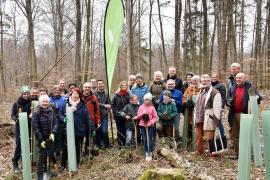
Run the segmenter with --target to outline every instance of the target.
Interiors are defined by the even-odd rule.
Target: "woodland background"
[[[229,67],[232,62],[239,62],[252,83],[260,89],[269,89],[270,63],[270,0],[162,0],[123,0],[125,7],[125,25],[115,71],[114,84],[118,84],[120,80],[127,80],[128,74],[140,72],[144,75],[147,82],[151,80],[154,71],[160,70],[166,74],[168,66],[173,65],[177,67],[179,75],[183,78],[187,72],[191,71],[197,74],[208,73],[212,71],[218,71],[224,81],[229,72]],[[7,87],[19,86],[23,84],[30,84],[38,83],[40,87],[46,85],[49,89],[59,78],[64,77],[69,83],[74,81],[79,84],[92,78],[105,79],[105,68],[103,42],[103,26],[104,16],[107,0],[0,0],[0,60],[1,94],[5,94]]]

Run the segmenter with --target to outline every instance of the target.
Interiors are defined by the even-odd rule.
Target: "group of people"
[[[214,72],[210,74],[196,75],[192,73],[187,73],[184,83],[176,74],[176,68],[172,66],[168,68],[168,74],[165,79],[161,71],[155,71],[153,82],[148,86],[144,81],[142,74],[130,75],[128,81],[122,81],[112,99],[110,99],[109,95],[105,88],[104,81],[93,79],[83,84],[82,90],[74,83],[68,84],[68,90],[65,89],[65,80],[61,79],[53,88],[49,95],[46,88],[33,88],[31,89],[27,86],[21,86],[21,95],[18,100],[14,103],[12,110],[12,118],[16,123],[16,148],[12,159],[14,172],[18,174],[19,170],[18,162],[21,156],[20,141],[20,133],[18,121],[18,112],[27,112],[29,120],[29,130],[30,136],[35,136],[38,142],[39,152],[39,157],[37,165],[37,170],[38,178],[41,179],[43,172],[46,172],[46,161],[48,156],[53,163],[57,163],[58,158],[60,161],[60,170],[65,170],[67,164],[66,111],[67,106],[72,107],[74,118],[75,142],[77,163],[79,166],[81,153],[88,154],[91,145],[90,138],[93,137],[93,144],[98,147],[106,149],[110,147],[108,128],[108,122],[113,118],[116,124],[117,138],[117,143],[120,148],[128,147],[132,148],[144,144],[145,159],[150,161],[152,158],[153,147],[157,137],[163,139],[167,137],[174,139],[178,145],[180,142],[180,123],[181,113],[186,114],[187,130],[187,136],[190,140],[194,132],[196,136],[196,154],[205,154],[204,145],[204,134],[209,142],[214,139],[215,131],[218,127],[222,136],[225,136],[223,124],[221,120],[221,115],[226,105],[229,110],[228,120],[230,128],[230,138],[233,142],[232,148],[235,150],[234,160],[238,155],[239,134],[240,126],[240,113],[248,113],[249,88],[253,88],[249,82],[245,80],[245,74],[241,72],[241,66],[237,63],[232,63],[230,70],[230,75],[228,78],[228,83],[224,84],[219,81],[219,74]],[[39,105],[34,109],[32,107],[32,101],[39,101]],[[262,99],[261,97],[255,89],[258,99],[258,104]],[[192,123],[195,123],[195,133],[192,129]],[[31,135],[31,127],[33,131]],[[197,97],[194,101],[194,96]]]

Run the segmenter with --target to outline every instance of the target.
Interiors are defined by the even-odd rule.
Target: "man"
[[[226,89],[224,84],[219,82],[219,77],[218,73],[214,72],[212,73],[211,74],[211,83],[214,88],[218,90],[221,95],[222,101],[222,109],[226,108],[225,107],[226,97]],[[223,137],[225,136],[224,127],[222,122],[220,119],[220,123],[219,127],[222,138]]]
[[[109,96],[104,87],[104,81],[102,80],[98,80],[97,83],[97,91],[93,94],[98,98],[100,111],[101,117],[101,129],[100,133],[101,139],[103,142],[103,147],[105,148],[109,148],[109,143],[108,126],[108,114],[111,109],[110,100],[109,101]]]
[[[91,90],[92,84],[89,82],[87,82],[83,84],[83,90],[82,101],[84,101],[86,105],[89,112],[92,123],[96,129],[100,127],[101,125],[101,120],[99,104],[97,97],[95,96]],[[88,154],[89,150],[89,136],[87,135],[86,137],[85,150],[85,154]],[[100,142],[98,138],[96,138],[95,141],[96,145],[99,146],[100,146]],[[89,129],[87,129],[87,133],[86,134],[89,134]]]
[[[131,89],[135,83],[136,79],[136,76],[135,75],[131,75],[130,74],[128,83],[129,89],[130,91]]]
[[[241,68],[241,65],[238,63],[232,63],[230,69],[230,76],[228,78],[228,89],[229,89],[234,85],[236,84],[235,79],[236,75],[240,72]]]
[[[55,145],[56,155],[59,157],[61,151],[63,147],[63,143],[62,138],[65,137],[65,124],[64,122],[60,122],[59,115],[60,111],[65,105],[66,101],[64,97],[62,96],[61,95],[61,90],[59,85],[54,85],[53,87],[52,94],[50,98],[50,102],[54,110],[56,117],[57,118],[59,122],[58,123],[58,130],[56,134]]]
[[[171,92],[171,100],[176,104],[177,110],[177,116],[176,116],[174,121],[175,135],[175,139],[178,144],[180,140],[180,133],[179,129],[180,123],[180,114],[183,110],[182,103],[182,92],[176,89],[175,86],[175,81],[173,79],[169,79],[167,82],[167,90]],[[160,96],[160,103],[163,102],[163,96],[164,91],[163,91]]]
[[[188,72],[186,75],[186,80],[183,85],[183,93],[184,93],[186,89],[190,86],[192,82],[192,77],[195,75],[191,72]]]
[[[192,137],[192,116],[194,108],[194,103],[192,99],[193,95],[197,95],[198,94],[200,89],[199,90],[200,82],[200,77],[198,75],[194,75],[192,78],[191,83],[186,90],[184,94],[182,99],[183,103],[183,106],[187,112],[187,125],[188,123],[187,130],[187,136],[191,141]]]
[[[67,100],[70,96],[74,88],[75,89],[76,88],[76,84],[74,83],[70,83],[68,86],[69,89],[67,95],[66,93],[65,97]]]
[[[183,83],[181,79],[177,77],[176,72],[176,67],[172,66],[170,66],[168,72],[167,79],[164,80],[164,81],[166,84],[169,79],[173,79],[175,82],[175,88],[180,91],[182,92],[183,90]]]
[[[162,91],[166,90],[166,85],[163,81],[163,75],[161,71],[157,71],[155,72],[154,73],[154,80],[153,82],[150,86],[149,90],[153,97],[153,100],[152,100],[156,110],[157,110],[159,103],[159,98]]]
[[[144,101],[143,99],[144,95],[148,93],[149,92],[148,87],[143,81],[143,76],[140,74],[136,74],[136,84],[132,87],[131,92],[132,95],[136,95],[139,99],[139,104],[142,105]]]
[[[31,101],[38,101],[38,99],[39,91],[37,87],[32,87],[30,91],[31,99]]]
[[[21,94],[21,95],[18,99],[13,105],[12,108],[12,112],[11,117],[15,122],[15,131],[16,145],[13,158],[12,157],[13,168],[13,172],[17,174],[18,172],[19,174],[19,169],[18,162],[21,157],[21,143],[20,136],[19,119],[19,112],[27,112],[28,120],[28,125],[29,135],[31,126],[29,116],[31,112],[31,101],[30,90],[28,86],[22,86],[20,90]]]
[[[92,93],[95,93],[97,90],[97,80],[95,79],[91,79],[90,81],[91,85],[91,89]]]
[[[66,96],[64,95],[68,93],[67,89],[65,89],[65,80],[64,79],[60,79],[58,82],[58,85],[60,89],[60,92],[61,96]]]
[[[262,98],[259,94],[256,89],[254,89],[250,83],[246,81],[245,74],[243,73],[238,73],[236,76],[236,84],[231,87],[228,92],[228,97],[230,97],[230,101],[228,104],[230,108],[228,117],[230,128],[231,126],[231,138],[233,141],[233,145],[235,152],[235,156],[229,157],[232,159],[238,159],[239,136],[240,128],[240,114],[242,113],[247,114],[248,112],[249,91],[252,87],[255,91],[256,95],[258,99],[258,105],[262,99]]]
[[[196,133],[196,152],[199,156],[200,155],[204,153],[204,147],[203,138],[204,134],[206,134],[208,142],[214,138],[215,130],[220,120],[221,109],[222,101],[220,93],[216,89],[211,86],[211,80],[209,74],[205,74],[201,76],[201,88],[196,101],[195,111]]]

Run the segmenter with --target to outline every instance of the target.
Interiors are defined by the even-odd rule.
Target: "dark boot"
[[[18,166],[18,162],[13,160],[12,162],[13,164],[13,173],[17,174],[20,173],[19,167]]]

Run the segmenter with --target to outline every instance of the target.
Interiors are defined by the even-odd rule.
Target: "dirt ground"
[[[99,150],[99,156],[90,158],[86,157],[83,158],[81,165],[78,171],[72,175],[72,178],[69,178],[69,172],[66,171],[59,173],[59,176],[53,179],[123,179],[139,179],[145,170],[149,168],[153,168],[157,167],[162,168],[172,168],[172,165],[163,157],[161,155],[155,154],[154,158],[150,163],[144,160],[143,150],[142,146],[137,149],[120,149],[116,146],[108,150]],[[211,158],[208,156],[197,156],[194,152],[177,149],[177,153],[181,156],[181,170],[187,179],[236,179],[237,175],[237,161],[228,159],[228,155],[232,154],[228,151],[219,157]],[[0,110],[1,114],[0,121],[0,179],[22,179],[22,173],[18,175],[13,175],[12,170],[12,165],[11,160],[15,146],[14,129],[14,123],[10,118],[10,110],[14,99],[2,99],[0,103]],[[254,167],[252,162],[251,171],[251,179],[265,179],[265,171],[264,167]],[[226,119],[224,121],[225,129],[227,134],[228,127]]]

